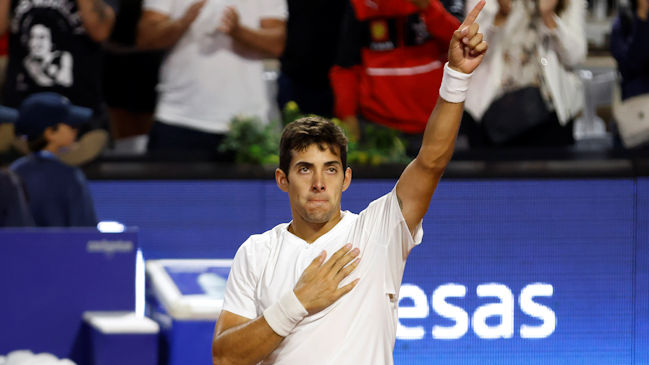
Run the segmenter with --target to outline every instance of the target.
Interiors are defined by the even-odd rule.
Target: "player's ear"
[[[277,168],[275,172],[275,177],[277,185],[280,189],[281,190],[285,192],[288,192],[288,178],[287,176],[282,169],[278,168]]]
[[[343,186],[342,191],[345,191],[349,186],[351,182],[352,176],[352,171],[350,167],[347,167],[345,171]]]

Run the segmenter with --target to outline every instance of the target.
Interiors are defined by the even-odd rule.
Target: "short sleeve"
[[[395,187],[391,192],[374,201],[360,214],[365,225],[364,229],[377,233],[379,237],[385,237],[381,242],[388,246],[399,246],[403,253],[404,259],[413,247],[419,244],[423,237],[422,221],[420,221],[415,229],[415,231],[411,233],[401,211],[398,201]]]
[[[142,6],[143,10],[155,11],[161,13],[170,15],[173,3],[173,0],[143,0]]]
[[[393,295],[397,299],[407,258],[411,250],[422,241],[423,235],[422,222],[420,221],[413,232],[411,233],[399,206],[395,187],[391,192],[372,202],[360,215],[368,245],[382,245],[376,246],[383,254],[377,256],[383,258],[373,264],[384,273],[384,286],[386,293]]]
[[[286,0],[258,0],[260,4],[260,18],[272,18],[276,19],[285,20],[288,18],[288,11],[287,4]]]
[[[396,228],[401,236],[401,247],[404,252],[408,252],[417,245],[421,243],[423,236],[423,230],[422,225],[423,219],[419,221],[413,233],[410,232],[409,228],[404,216],[403,216],[396,192],[396,186],[388,195],[388,202],[390,214],[393,218],[394,224],[399,228]]]
[[[255,272],[255,258],[251,239],[248,239],[238,250],[233,261],[230,273],[227,281],[224,300],[223,309],[234,314],[248,318],[253,319],[257,317],[255,295],[255,291],[257,280],[257,276]]]

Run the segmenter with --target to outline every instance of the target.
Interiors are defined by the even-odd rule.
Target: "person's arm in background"
[[[137,27],[136,45],[141,49],[168,49],[175,45],[190,27],[197,17],[206,0],[202,0],[192,4],[187,8],[182,17],[177,19],[173,19],[167,14],[157,11],[144,9]]]
[[[429,32],[440,45],[444,45],[442,49],[447,49],[448,45],[452,38],[454,31],[460,26],[460,21],[452,14],[447,11],[439,0],[408,0],[420,9],[424,17]]]
[[[0,36],[4,35],[7,31],[9,26],[10,18],[10,8],[11,0],[0,0]]]
[[[463,21],[465,14],[465,2],[461,0],[441,0],[442,4],[447,11],[461,22]]]
[[[360,91],[360,74],[362,71],[362,60],[361,56],[362,40],[362,25],[357,19],[353,8],[350,2],[348,1],[342,21],[337,53],[333,67],[331,68],[329,76],[334,96],[334,115],[342,121],[350,133],[357,141],[360,137],[360,129],[357,116],[358,110]]]
[[[585,32],[585,10],[586,6],[584,0],[565,0],[566,4],[565,8],[560,15],[556,14],[555,10],[557,6],[558,0],[539,0],[538,5],[544,27],[540,30],[550,36],[550,45],[557,54],[559,59],[563,65],[569,68],[576,66],[585,60],[587,53],[587,44]]]
[[[10,170],[5,171],[0,171],[0,227],[26,227],[35,225],[27,202],[20,178]]]
[[[110,36],[115,22],[115,9],[102,0],[77,0],[77,4],[84,29],[91,39],[97,42],[103,42]]]
[[[497,11],[493,17],[493,25],[496,27],[501,27],[506,21],[512,9],[512,5],[511,0],[497,0]]]
[[[642,74],[646,73],[649,68],[649,48],[646,41],[649,37],[649,21],[648,17],[649,9],[649,0],[638,0],[638,4],[637,9],[633,9],[631,29],[629,35],[624,34],[620,16],[615,22],[612,29],[610,40],[610,49],[611,53],[617,62],[619,71],[625,79],[632,79]]]
[[[232,5],[225,8],[218,30],[229,35],[236,41],[254,50],[259,51],[268,56],[275,57],[279,57],[282,53],[284,49],[286,40],[286,21],[282,19],[266,17],[260,20],[259,28],[252,28],[241,24],[237,10]]]
[[[448,163],[452,156],[463,110],[464,102],[447,101],[441,95],[429,119],[424,134],[421,147],[417,156],[406,168],[399,179],[396,188],[396,192],[401,210],[410,231],[414,232],[417,226],[427,211],[434,192]],[[468,15],[460,27],[455,31],[449,47],[448,67],[456,73],[458,78],[465,78],[475,70],[482,61],[487,50],[487,46],[475,20],[485,4],[484,0],[479,2]],[[445,79],[452,73],[445,70]],[[442,88],[444,88],[447,81],[443,81]]]

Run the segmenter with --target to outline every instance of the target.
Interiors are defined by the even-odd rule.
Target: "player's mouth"
[[[307,203],[314,205],[323,205],[328,203],[328,199],[308,199]]]

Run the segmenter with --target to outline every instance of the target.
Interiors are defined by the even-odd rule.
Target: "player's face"
[[[317,144],[313,144],[303,151],[292,151],[292,158],[288,178],[284,183],[283,187],[281,182],[279,187],[288,192],[294,220],[299,219],[312,224],[323,224],[340,215],[340,204],[342,192],[347,189],[351,180],[351,171],[343,166],[339,154],[332,152],[328,146],[322,150]]]

